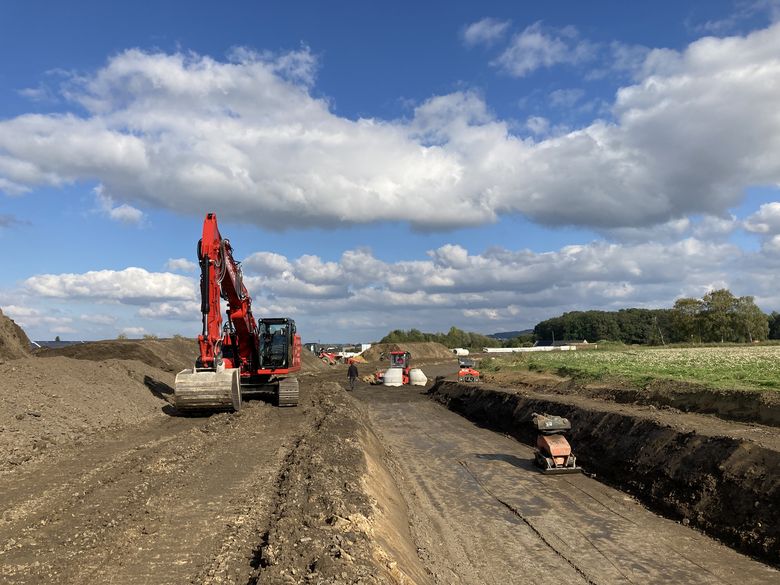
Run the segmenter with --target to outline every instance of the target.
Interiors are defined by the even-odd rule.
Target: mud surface
[[[412,525],[420,553],[437,583],[771,583],[780,577],[777,572],[689,528],[653,514],[629,496],[585,475],[543,476],[531,465],[532,449],[514,440],[481,427],[442,407],[412,388],[384,389],[361,387],[355,393],[368,407],[373,425],[396,456],[398,481],[412,511]]]
[[[0,583],[127,583],[131,584],[226,583],[400,584],[515,583],[769,583],[778,580],[778,574],[687,527],[652,514],[630,496],[585,476],[546,477],[530,467],[531,449],[513,439],[482,428],[431,400],[417,388],[385,388],[360,384],[355,393],[344,392],[346,367],[327,368],[314,358],[301,375],[301,402],[298,408],[279,408],[261,401],[249,401],[239,414],[179,417],[169,403],[177,360],[191,359],[190,347],[145,341],[129,360],[126,346],[106,341],[100,361],[93,350],[73,357],[23,358],[0,365]],[[455,361],[449,356],[415,360],[430,378],[455,372]],[[744,425],[744,433],[755,435],[754,449],[765,449],[778,440],[772,428]],[[743,463],[743,477],[753,473],[759,463],[756,450],[732,458]],[[652,412],[680,428],[691,414],[657,410]],[[684,463],[668,451],[652,465],[677,469]],[[651,411],[650,407],[595,401],[619,411]],[[680,506],[692,492],[679,491],[671,501]],[[653,440],[651,429],[637,428],[638,436]],[[715,451],[691,454],[697,464]]]
[[[57,453],[0,477],[0,583],[290,583],[393,583],[414,582],[405,576],[425,573],[403,539],[377,539],[375,526],[387,524],[378,506],[375,477],[384,457],[345,394],[337,385],[307,377],[303,378],[301,407],[283,409],[252,400],[240,413],[195,417],[157,416],[127,427],[87,447],[61,447]],[[393,481],[380,483],[383,501],[393,493]],[[406,523],[394,518],[389,522],[406,530]]]
[[[580,397],[566,397],[529,393],[512,393],[488,387],[466,386],[451,382],[441,382],[432,391],[432,395],[450,408],[490,428],[510,434],[527,443],[535,441],[535,434],[529,423],[533,412],[547,412],[564,416],[572,421],[571,440],[580,463],[590,473],[637,496],[653,508],[672,518],[697,527],[737,548],[771,563],[780,563],[780,439],[773,428],[727,422],[709,417],[647,408],[631,408]]]

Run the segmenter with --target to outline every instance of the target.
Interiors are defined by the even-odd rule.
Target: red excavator
[[[176,376],[174,393],[176,408],[181,411],[198,410],[240,410],[243,398],[256,394],[273,393],[279,406],[297,406],[299,389],[297,378],[291,375],[301,369],[301,340],[293,320],[286,318],[264,318],[256,322],[251,310],[251,299],[244,285],[240,263],[233,258],[233,251],[229,241],[221,237],[215,213],[208,213],[204,221],[202,236],[196,248],[201,272],[200,285],[203,328],[198,338],[200,354],[192,369],[183,370]],[[223,325],[220,298],[227,302],[226,320]]]

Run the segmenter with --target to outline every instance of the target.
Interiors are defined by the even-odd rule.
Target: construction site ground
[[[773,567],[772,550],[749,557],[693,528],[697,521],[659,515],[612,481],[601,483],[601,473],[544,477],[531,465],[532,449],[521,440],[494,430],[496,421],[482,420],[461,408],[469,396],[477,402],[485,397],[449,390],[444,386],[385,388],[360,383],[354,393],[346,393],[346,366],[327,368],[309,358],[301,382],[301,406],[282,409],[263,401],[250,401],[240,413],[182,417],[170,406],[174,370],[191,348],[149,344],[128,354],[127,346],[112,354],[110,342],[97,353],[80,348],[80,355],[7,359],[0,367],[0,582],[7,583],[473,583],[775,583],[780,575]],[[758,447],[772,451],[774,439],[758,427],[668,409],[662,424],[681,428],[711,424],[713,433],[737,434],[751,427]],[[420,365],[429,377],[453,375],[456,362],[432,360]],[[612,405],[643,417],[651,407],[644,405]],[[746,540],[752,547],[760,536],[773,547],[770,532]],[[773,469],[763,485],[776,485],[778,469]],[[361,365],[361,375],[383,364]]]

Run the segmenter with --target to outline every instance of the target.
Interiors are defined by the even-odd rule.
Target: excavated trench
[[[569,437],[584,471],[637,497],[652,509],[666,516],[693,526],[741,551],[773,565],[780,565],[780,452],[767,444],[734,436],[723,436],[674,422],[674,418],[660,411],[631,409],[615,404],[594,400],[530,393],[515,393],[489,388],[440,380],[428,391],[432,398],[484,427],[510,435],[525,443],[533,444],[536,438],[530,423],[533,412],[545,412],[569,418],[573,424]]]

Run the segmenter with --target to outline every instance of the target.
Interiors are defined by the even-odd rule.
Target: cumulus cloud
[[[32,307],[9,304],[2,307],[3,313],[12,319],[25,330],[35,328],[46,330],[56,334],[69,333],[75,333],[74,319],[57,311],[45,311]]]
[[[189,260],[185,258],[172,258],[167,261],[165,266],[166,270],[181,272],[193,272],[197,269],[198,265],[193,261]]]
[[[744,220],[744,228],[751,232],[761,234],[770,234],[772,235],[780,233],[780,202],[770,202],[760,206],[759,210]]]
[[[143,219],[144,215],[142,211],[127,204],[116,205],[112,197],[107,194],[103,185],[98,185],[94,190],[96,201],[98,203],[99,211],[110,219],[122,223],[135,225],[140,224]]]
[[[272,229],[390,221],[408,222],[418,229],[451,228],[489,223],[503,215],[518,214],[548,225],[576,225],[603,229],[648,227],[696,214],[720,216],[741,200],[745,186],[780,183],[780,162],[771,155],[780,145],[780,119],[774,115],[780,72],[780,24],[742,37],[699,39],[683,51],[652,50],[644,57],[634,84],[619,89],[608,120],[597,120],[581,128],[536,134],[534,139],[514,135],[512,123],[497,118],[479,94],[465,91],[430,98],[418,106],[409,120],[347,119],[333,113],[327,100],[312,95],[316,61],[307,49],[277,56],[238,50],[227,63],[194,54],[162,54],[130,50],[112,57],[102,69],[70,85],[67,97],[86,113],[28,114],[0,121],[0,189],[17,195],[41,185],[57,186],[75,181],[98,180],[111,198],[109,210],[117,220],[136,221],[144,208],[157,207],[184,213],[212,207],[215,196],[232,202],[222,211],[226,219],[252,223]],[[588,60],[591,47],[572,29],[546,29],[537,23],[519,34],[500,60],[519,74],[543,66]]]
[[[389,329],[415,327],[426,330],[444,330],[453,325],[485,332],[522,328],[567,310],[593,308],[611,310],[632,306],[647,307],[670,306],[679,296],[700,296],[711,289],[727,286],[737,294],[753,294],[766,311],[780,307],[780,298],[773,275],[780,266],[780,235],[767,235],[763,249],[747,253],[724,236],[741,226],[741,221],[727,217],[704,219],[666,226],[667,235],[651,240],[626,236],[623,241],[595,241],[544,252],[490,248],[477,253],[453,242],[431,250],[422,258],[385,261],[364,248],[345,251],[333,261],[309,254],[295,258],[262,251],[251,255],[244,263],[246,285],[251,295],[256,317],[281,316],[295,317],[305,338],[369,340],[383,336]],[[81,321],[113,328],[138,327],[140,332],[182,331],[182,323],[194,332],[200,329],[200,312],[195,279],[167,273],[150,273],[131,268],[121,271],[32,277],[23,283],[27,290],[65,308],[71,303],[102,302],[105,308],[95,319],[76,319],[64,309],[46,312],[15,307],[6,310],[12,317],[49,331],[55,326],[88,329]]]
[[[523,77],[540,68],[547,68],[561,64],[575,64],[587,61],[595,57],[596,47],[591,43],[580,38],[576,28],[570,26],[561,29],[547,28],[543,27],[541,22],[536,22],[513,37],[509,45],[493,64],[512,76]]]
[[[486,45],[490,45],[498,41],[503,37],[511,23],[510,21],[505,21],[490,17],[486,17],[467,26],[462,33],[463,42],[468,46],[473,46],[482,44]]]
[[[24,285],[29,292],[45,297],[63,299],[85,299],[97,302],[116,302],[141,305],[158,300],[191,300],[195,298],[195,283],[193,279],[170,273],[153,273],[141,268],[130,267],[120,271],[112,270],[91,271],[80,274],[69,273],[63,274],[46,274],[30,277],[24,281]]]

